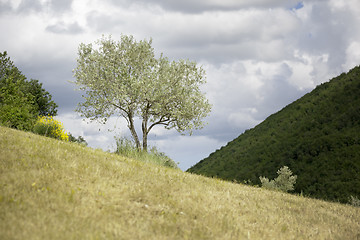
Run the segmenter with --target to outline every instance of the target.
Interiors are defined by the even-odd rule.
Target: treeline
[[[277,113],[272,115],[253,129],[247,131],[188,170],[190,172],[223,179],[249,183],[255,185],[260,185],[259,176],[276,177],[276,170],[283,166],[287,166],[298,176],[294,192],[317,198],[335,201],[348,202],[351,197],[360,197],[360,82],[360,67],[356,67],[346,74],[342,74],[328,82],[321,85],[311,92],[283,109]]]

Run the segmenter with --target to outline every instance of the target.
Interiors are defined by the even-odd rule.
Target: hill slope
[[[259,176],[265,176],[271,178],[276,177],[276,171],[285,164],[298,176],[295,192],[302,192],[313,197],[336,201],[347,202],[351,194],[360,198],[360,67],[356,67],[347,73],[341,75],[322,85],[268,118],[254,128],[245,132],[222,148],[218,150],[188,170],[189,172],[231,180],[236,180],[241,182],[249,180],[254,184],[260,184]]]
[[[355,239],[360,237],[360,208],[301,197],[203,177],[156,165],[152,165],[68,143],[6,128],[0,127],[0,239],[276,239]]]

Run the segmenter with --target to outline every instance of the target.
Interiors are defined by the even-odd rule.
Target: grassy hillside
[[[69,143],[11,129],[0,127],[0,239],[276,239],[356,239],[360,237],[360,208],[285,194],[190,174],[178,170],[124,158],[117,155],[87,148],[73,143]]]
[[[231,180],[235,179],[240,182],[249,180],[254,184],[260,184],[259,177],[265,176],[271,179],[276,177],[276,171],[284,165],[288,166],[298,177],[295,191],[298,193],[302,192],[307,196],[336,201],[347,202],[351,194],[360,198],[360,67],[356,67],[346,74],[341,75],[319,86],[315,90],[289,105],[277,113],[272,115],[256,127],[247,131],[188,170],[189,172]]]

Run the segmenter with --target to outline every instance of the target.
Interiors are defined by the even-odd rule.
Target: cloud
[[[211,136],[219,141],[223,141],[234,138],[247,129],[255,126],[271,114],[279,110],[306,93],[313,85],[309,86],[307,82],[295,82],[296,78],[309,79],[312,69],[310,69],[306,72],[294,71],[302,68],[295,62],[282,61],[274,63],[269,63],[261,61],[237,61],[230,64],[224,64],[219,67],[215,65],[209,64],[205,66],[208,76],[208,82],[204,90],[209,100],[213,105],[213,110],[208,120],[210,124],[201,131],[203,135]]]
[[[352,42],[348,47],[346,50],[346,62],[341,66],[345,69],[349,69],[353,67],[354,66],[360,65],[360,42]]]
[[[155,5],[167,10],[176,12],[191,13],[191,14],[204,12],[207,11],[232,11],[246,8],[275,8],[280,7],[289,8],[298,6],[297,1],[295,0],[244,0],[240,1],[236,0],[200,0],[196,1],[188,0],[179,1],[175,0],[152,0],[148,1],[142,0],[135,0],[133,1],[126,1],[130,4],[142,4],[148,7]],[[116,2],[113,0],[114,4]]]
[[[63,22],[59,22],[56,24],[50,25],[46,27],[46,31],[47,31],[58,34],[79,34],[83,32],[84,30],[79,24],[75,22],[70,24],[67,24]]]
[[[116,143],[114,137],[127,136],[127,129],[125,120],[115,116],[110,118],[106,124],[102,124],[96,121],[90,121],[79,116],[79,114],[74,112],[60,113],[56,118],[63,123],[64,127],[66,131],[71,133],[74,137],[82,136],[87,142],[89,147],[97,148],[101,148],[105,150],[116,151]]]
[[[71,10],[73,0],[3,0],[0,4],[1,7],[6,7],[7,12],[15,12],[23,14],[36,14],[44,12],[49,13],[56,15],[58,15]],[[0,9],[4,10],[3,8]]]
[[[327,1],[329,2],[315,3],[306,3],[304,8],[300,10],[298,16],[302,23],[301,34],[298,39],[297,45],[302,51],[316,55],[328,55],[327,65],[332,73],[338,73],[342,71],[342,63],[346,61],[346,50],[352,40],[353,36],[359,36],[359,30],[355,28],[349,27],[355,22],[359,22],[359,12],[360,2],[351,1],[352,4],[349,4],[344,1]]]
[[[0,13],[6,13],[11,12],[13,8],[10,1],[1,1],[0,4]]]
[[[39,12],[43,10],[43,6],[41,2],[38,0],[22,0],[16,10],[21,13],[28,13],[35,12]]]
[[[53,12],[62,13],[71,10],[71,8],[73,0],[50,0],[49,2],[48,0],[47,6],[52,9]]]
[[[300,25],[298,18],[290,11],[285,9],[275,9],[271,11],[264,9],[241,10],[228,12],[206,12],[199,14],[194,14],[188,15],[181,13],[173,13],[162,10],[149,11],[149,9],[139,8],[136,14],[128,9],[121,9],[116,12],[105,13],[96,11],[88,14],[87,22],[91,29],[99,33],[110,32],[114,34],[122,32],[134,34],[138,38],[148,38],[152,37],[156,51],[163,52],[168,56],[175,59],[182,58],[188,58],[196,60],[210,61],[214,63],[220,63],[232,61],[239,59],[260,59],[268,61],[275,61],[281,59],[292,57],[292,49],[288,45],[287,36],[294,34]]]

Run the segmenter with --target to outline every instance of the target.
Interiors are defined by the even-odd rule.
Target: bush
[[[360,199],[355,196],[355,197],[351,195],[349,201],[350,205],[357,207],[360,207]]]
[[[178,167],[176,163],[170,158],[163,153],[157,150],[156,147],[152,147],[149,152],[140,150],[138,150],[135,143],[125,137],[121,137],[119,138],[115,138],[117,147],[115,153],[123,156],[133,158],[142,161],[147,162],[151,162],[160,165],[173,168],[178,169]]]
[[[85,139],[81,136],[78,136],[78,138],[74,137],[71,133],[68,133],[70,143],[71,142],[73,142],[78,143],[84,146],[87,146],[88,144]]]
[[[259,177],[260,181],[261,181],[262,187],[269,189],[275,190],[279,190],[285,192],[291,191],[294,190],[294,186],[296,182],[297,176],[292,176],[292,171],[286,166],[284,166],[277,171],[278,177],[273,180],[269,181],[269,179],[265,177]]]
[[[69,141],[69,137],[67,133],[65,131],[61,122],[56,120],[51,116],[41,116],[43,117],[39,117],[33,129],[33,132],[37,134],[65,141]]]

